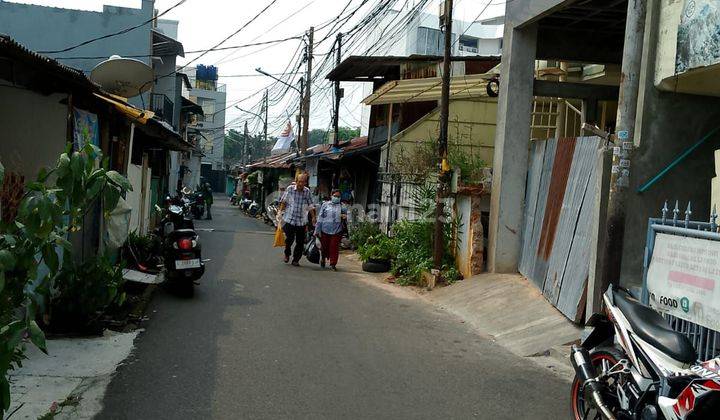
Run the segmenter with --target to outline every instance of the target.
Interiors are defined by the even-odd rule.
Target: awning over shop
[[[102,100],[111,104],[119,111],[134,121],[142,124],[146,124],[148,120],[155,116],[152,111],[144,110],[135,107],[130,104],[123,98],[114,95],[93,93],[93,95]]]
[[[443,60],[443,56],[423,55],[412,55],[408,56],[351,56],[345,59],[326,76],[327,80],[336,81],[369,82],[400,79],[401,73],[401,67],[405,65],[441,63]],[[487,62],[490,68],[500,61],[500,57],[496,56],[466,56],[460,57],[456,56],[450,59],[454,62],[477,63],[482,64]],[[483,72],[487,70],[479,70]]]
[[[145,134],[153,139],[157,146],[169,149],[175,151],[192,151],[194,148],[190,143],[186,142],[180,134],[174,131],[173,127],[161,120],[154,118],[154,113],[151,111],[139,109],[126,102],[124,98],[110,94],[103,94],[93,93],[96,97],[113,105],[119,111],[128,117],[133,121],[138,123],[137,128]]]
[[[362,101],[366,105],[380,105],[394,103],[404,103],[438,100],[441,98],[442,78],[426,78],[424,79],[415,79],[401,80],[388,82]],[[466,99],[488,97],[487,88],[488,81],[496,76],[487,72],[486,74],[459,76],[451,77],[450,92],[451,99]]]
[[[180,134],[175,132],[171,126],[165,122],[158,119],[153,118],[146,120],[149,122],[144,125],[138,125],[137,128],[152,139],[158,146],[174,151],[181,151],[188,152],[195,149],[192,144],[186,142]]]

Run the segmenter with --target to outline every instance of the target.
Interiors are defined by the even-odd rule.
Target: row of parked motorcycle
[[[137,261],[139,253],[130,248],[131,253],[135,256],[137,267],[142,271],[153,272],[157,268],[162,270],[169,285],[190,295],[194,294],[194,288],[204,273],[206,260],[202,259],[201,246],[199,236],[195,229],[194,220],[202,218],[205,212],[205,199],[202,192],[185,191],[174,197],[166,195],[162,206],[156,205],[155,210],[160,216],[160,222],[152,233],[154,248],[150,261]]]
[[[244,194],[242,197],[235,193],[231,197],[231,205],[238,206],[241,211],[251,217],[256,217],[261,216],[266,223],[276,227],[277,225],[277,217],[279,210],[279,202],[277,199],[269,201],[264,210],[265,211],[261,211],[261,206],[254,200],[250,197],[249,193]]]

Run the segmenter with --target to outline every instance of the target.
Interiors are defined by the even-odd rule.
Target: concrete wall
[[[450,104],[449,117],[448,140],[451,145],[457,145],[463,149],[483,159],[488,166],[492,166],[494,150],[495,131],[497,116],[497,99],[488,98],[484,100],[452,100]],[[394,136],[390,148],[390,161],[392,165],[402,172],[402,162],[398,162],[402,149],[405,156],[410,153],[420,144],[430,141],[436,141],[439,135],[439,110],[438,108],[406,129]]]
[[[577,0],[516,0],[506,2],[505,24],[514,27],[521,27],[532,22],[534,22],[555,10],[564,6],[575,2]]]
[[[720,145],[720,137],[716,135],[697,150],[648,191],[642,194],[636,192],[637,188],[656,174],[687,148],[720,124],[720,98],[661,92],[654,86],[659,27],[659,0],[653,0],[648,3],[647,29],[644,43],[647,47],[644,53],[636,128],[636,148],[631,175],[624,243],[621,283],[628,287],[637,286],[641,281],[644,250],[648,217],[659,217],[664,200],[680,200],[683,212],[689,199],[693,204],[692,220],[709,220],[711,178],[715,176],[713,151]]]
[[[66,124],[67,106],[60,104],[61,100],[66,99],[67,95],[61,94],[55,94],[44,96],[31,91],[0,86],[0,124],[2,131],[0,138],[0,160],[8,171],[18,172],[33,181],[41,167],[53,167],[66,146]]]
[[[114,32],[138,24],[152,18],[154,0],[142,0],[142,9],[105,6],[102,12],[86,11],[12,3],[0,0],[0,32],[8,34],[22,44],[35,51],[58,50],[87,40],[94,37]],[[58,57],[102,56],[106,58],[113,54],[125,55],[146,55],[151,53],[151,43],[150,25],[144,29],[140,29],[83,46],[68,52],[49,55],[68,65],[88,72],[103,59],[73,60]],[[149,64],[149,57],[137,58]]]
[[[455,260],[457,268],[465,278],[469,278],[482,272],[484,267],[484,231],[481,220],[481,215],[483,208],[482,197],[475,194],[458,194],[454,202],[455,207],[454,211],[458,221],[456,236],[456,251]]]

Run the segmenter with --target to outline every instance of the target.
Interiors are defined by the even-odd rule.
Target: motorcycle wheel
[[[590,404],[586,402],[585,395],[582,391],[579,379],[576,377],[573,381],[571,391],[571,402],[573,414],[575,420],[586,420],[604,417]],[[621,351],[613,347],[600,347],[590,352],[590,358],[598,374],[604,370],[608,370],[626,357]],[[607,378],[603,380],[605,386],[602,395],[605,402],[612,410],[616,415],[619,410],[619,403],[616,390],[618,384],[615,382],[616,378]]]

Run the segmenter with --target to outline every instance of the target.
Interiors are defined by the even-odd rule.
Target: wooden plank
[[[595,165],[595,142],[587,141],[583,138],[572,140],[576,142],[572,157],[572,161],[566,182],[565,189],[549,260],[547,273],[543,288],[543,293],[552,304],[557,306],[565,272],[582,205],[587,189],[591,170]]]
[[[547,203],[547,196],[551,181],[552,168],[553,168],[557,145],[557,139],[548,139],[545,149],[541,179],[538,191],[538,199],[535,211],[533,232],[533,236],[531,240],[531,249],[534,255],[528,268],[528,273],[527,277],[541,290],[543,285],[547,268],[547,260],[538,255],[537,251],[540,240],[543,221]]]
[[[583,315],[587,289],[587,281],[589,274],[592,250],[591,245],[594,215],[598,211],[595,201],[599,173],[597,151],[601,143],[601,139],[597,137],[592,137],[579,140],[587,144],[590,153],[594,154],[593,163],[589,169],[590,174],[582,204],[566,266],[558,299],[557,308],[571,320],[575,322],[580,322]]]
[[[535,212],[539,198],[539,191],[547,141],[543,140],[531,142],[530,165],[528,173],[525,203],[523,228],[521,233],[522,237],[521,242],[522,246],[519,264],[519,272],[527,277],[536,253],[532,243],[535,225]]]

